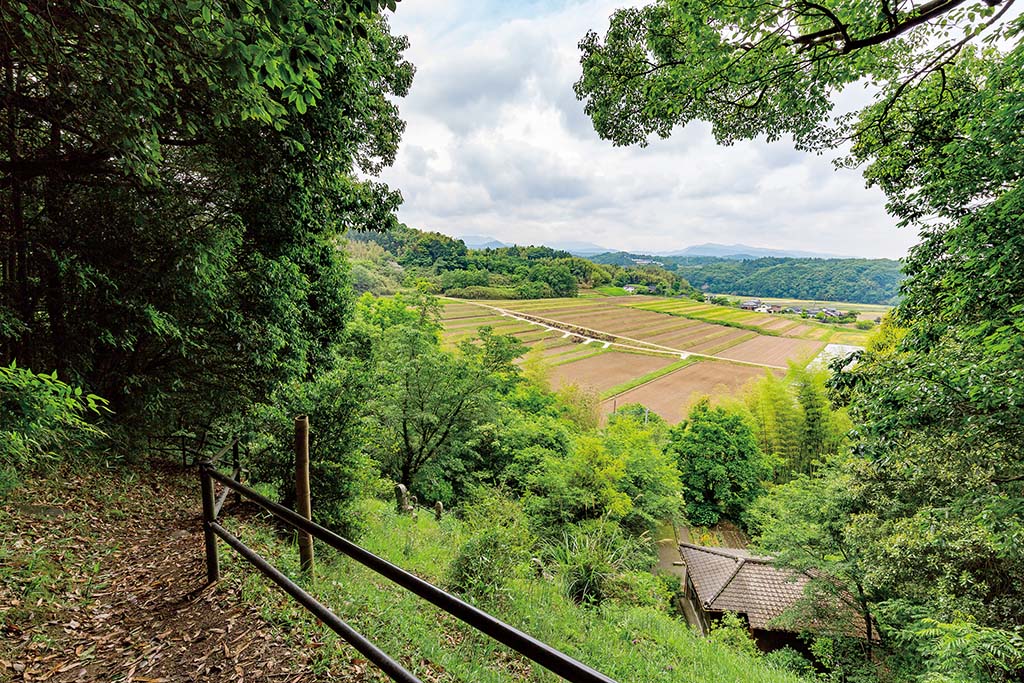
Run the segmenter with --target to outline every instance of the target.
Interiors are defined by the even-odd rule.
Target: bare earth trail
[[[336,674],[314,672],[317,643],[289,642],[288,634],[264,620],[257,609],[243,600],[238,577],[206,586],[197,481],[193,484],[194,472],[165,468],[142,472],[126,485],[124,471],[74,476],[63,486],[29,483],[0,508],[0,578],[0,681],[127,681],[175,683],[187,681],[293,681],[362,680],[362,664]]]
[[[632,351],[672,354],[683,359],[693,357],[715,361],[778,370],[788,369],[785,365],[773,365],[746,360],[728,359],[714,355],[684,350],[632,338],[624,335],[592,328],[587,328],[596,333],[617,339],[621,339],[632,343],[628,344],[615,341],[609,342],[589,338],[570,329],[577,326],[560,321],[531,314],[527,314],[477,302],[469,302],[474,305],[491,310],[501,315],[537,325],[564,332],[568,335],[572,335],[583,338],[585,344],[597,343],[606,348],[612,347]],[[445,300],[465,304],[467,301],[446,297],[440,297]]]

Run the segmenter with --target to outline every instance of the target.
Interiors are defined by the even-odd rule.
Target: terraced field
[[[678,422],[697,395],[727,396],[766,372],[784,373],[789,363],[807,364],[829,343],[861,345],[867,335],[862,331],[782,316],[772,316],[677,299],[629,296],[558,299],[473,302],[446,300],[443,318],[445,343],[453,344],[476,334],[480,327],[491,326],[496,333],[514,335],[530,348],[526,358],[535,358],[547,365],[552,388],[574,383],[598,394],[603,400],[602,409],[606,414],[627,403],[642,403],[669,421]]]
[[[850,326],[841,326],[802,319],[796,316],[760,313],[688,300],[666,299],[647,297],[630,297],[628,304],[631,308],[668,314],[676,316],[746,329],[770,336],[781,336],[844,344],[863,345],[869,333]],[[843,308],[852,307],[844,304],[835,304]]]

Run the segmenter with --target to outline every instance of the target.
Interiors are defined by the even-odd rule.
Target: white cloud
[[[900,257],[915,240],[911,232],[897,229],[885,212],[882,193],[866,189],[858,171],[835,170],[829,157],[798,152],[787,142],[750,141],[727,147],[717,147],[706,124],[693,124],[645,148],[617,148],[597,137],[571,88],[579,73],[578,41],[589,28],[602,32],[612,11],[623,3],[605,0],[554,3],[436,0],[401,3],[392,20],[393,30],[410,35],[409,58],[418,69],[410,96],[398,104],[409,125],[396,164],[384,177],[406,197],[399,217],[412,226],[456,235],[485,234],[506,242],[539,243],[561,240],[582,240],[636,252],[673,250],[709,241],[876,257]],[[863,102],[863,93],[844,93],[840,106]]]

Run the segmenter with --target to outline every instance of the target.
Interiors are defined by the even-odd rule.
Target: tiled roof
[[[742,549],[708,547],[680,542],[679,549],[700,603],[706,611],[727,611],[745,614],[752,629],[784,630],[770,623],[793,606],[803,597],[805,587],[812,578],[808,573],[772,566],[772,558],[755,556]],[[850,614],[849,626],[843,630],[850,635],[867,637],[863,622],[846,600],[838,599],[836,609]]]
[[[772,629],[770,622],[796,603],[802,596],[809,577],[801,573],[771,566],[771,558],[751,556],[747,551],[739,549],[705,547],[681,542],[679,548],[700,602],[705,610],[738,612],[746,614],[751,627],[759,629]]]

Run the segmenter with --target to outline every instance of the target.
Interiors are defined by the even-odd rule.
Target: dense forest
[[[670,427],[633,404],[601,421],[596,397],[570,385],[554,392],[518,340],[483,329],[453,349],[441,344],[437,291],[455,295],[568,296],[581,286],[645,283],[655,291],[690,294],[687,270],[594,263],[541,247],[472,251],[456,240],[403,227],[395,215],[402,196],[377,178],[395,158],[404,125],[397,108],[416,72],[383,12],[395,2],[282,0],[267,3],[149,2],[0,3],[3,108],[0,112],[0,500],[5,542],[0,547],[0,589],[4,598],[0,667],[32,652],[94,652],[69,640],[100,566],[122,561],[120,541],[91,563],[80,562],[92,517],[49,549],[14,521],[23,510],[61,505],[43,524],[67,523],[88,490],[62,485],[74,470],[103,485],[114,470],[127,471],[157,517],[166,492],[150,479],[159,459],[145,447],[149,435],[168,434],[202,446],[242,436],[252,483],[286,503],[294,502],[291,450],[294,415],[310,415],[314,518],[354,538],[387,538],[397,562],[425,555],[445,587],[590,661],[621,680],[854,681],[868,683],[1008,683],[1024,676],[1024,441],[1024,138],[1020,134],[1024,19],[1005,14],[1014,1],[912,3],[665,0],[614,12],[607,35],[585,35],[576,90],[599,135],[615,144],[647,144],[695,120],[708,121],[718,142],[790,136],[799,148],[827,152],[849,142],[842,159],[885,193],[891,215],[921,238],[904,263],[899,303],[864,350],[821,371],[760,378],[732,401],[698,400],[682,423]],[[655,533],[673,520],[699,530],[724,519],[748,531],[757,551],[814,579],[786,625],[802,636],[802,648],[759,654],[739,616],[698,640],[671,606],[678,584],[652,574]],[[464,661],[481,640],[413,610],[392,644],[431,679],[454,670],[436,643],[455,642]],[[377,582],[362,580],[363,603],[343,595],[331,606],[382,631],[395,630]],[[397,483],[450,511],[426,536],[392,508]],[[879,98],[859,112],[834,120],[832,93],[863,79],[876,84]],[[504,651],[451,678],[480,681],[495,670],[526,681],[535,675]],[[292,620],[279,598],[262,612],[291,636],[323,625]],[[813,265],[768,258],[766,285],[788,269],[816,279]],[[269,554],[290,552],[292,542],[256,518]],[[336,563],[311,587],[334,591],[347,568]],[[892,281],[854,261],[849,268],[881,290]],[[145,552],[158,558],[173,535],[164,528]],[[430,649],[410,647],[410,633],[430,630]],[[206,646],[192,629],[176,642]],[[24,498],[48,481],[52,496]],[[25,681],[43,672],[11,666]],[[232,597],[252,597],[254,579]],[[815,290],[812,298],[855,298]]]
[[[701,294],[678,275],[657,267],[649,266],[601,264],[544,246],[517,246],[471,250],[460,240],[435,232],[425,232],[401,225],[384,233],[369,231],[348,232],[348,252],[352,260],[353,281],[357,291],[387,294],[425,282],[447,296],[475,299],[527,299],[576,296],[579,290],[608,286],[637,285],[643,293],[701,298]]]
[[[628,266],[640,261],[660,263],[667,270],[683,278],[702,291],[719,294],[878,304],[894,304],[898,299],[899,285],[903,278],[899,262],[886,259],[834,259],[766,257],[746,260],[714,257],[643,256],[618,252],[590,257],[594,262]]]

